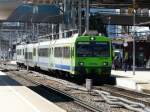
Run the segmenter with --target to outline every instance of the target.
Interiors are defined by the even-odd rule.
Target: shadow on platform
[[[41,96],[52,102],[56,103],[59,102],[69,102],[74,100],[62,94],[48,88],[42,85],[37,85],[39,86],[29,86],[28,88],[32,90]]]
[[[18,82],[6,75],[0,75],[0,86],[22,86],[22,85],[18,83]]]
[[[117,78],[129,78],[131,77],[124,76],[120,76],[116,74],[113,74],[111,75]]]
[[[27,86],[27,87],[35,92],[41,96],[52,102],[57,102],[55,103],[60,102],[67,102],[72,101],[74,100],[60,93],[55,92],[55,91],[48,88],[42,85],[34,85],[36,86],[32,85],[34,86],[30,85],[32,86]],[[7,75],[0,74],[0,87],[5,86],[24,86],[22,85],[18,82]]]

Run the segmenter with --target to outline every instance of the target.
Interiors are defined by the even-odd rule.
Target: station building
[[[150,69],[150,54],[149,50],[150,46],[150,36],[146,36],[148,37],[140,38],[136,38],[135,41],[135,51],[136,55],[135,53],[136,58],[135,56],[136,59],[135,60],[136,68],[141,69],[139,68],[144,69]],[[125,38],[121,37],[123,38],[119,37],[121,38],[113,38],[112,40],[114,47],[114,49],[120,49],[120,54],[122,54],[122,64],[125,57],[126,58],[130,61],[129,64],[131,64],[132,67],[133,51],[133,38],[131,37]],[[126,43],[126,46],[123,45]]]
[[[9,40],[5,39],[1,37],[0,38],[0,59],[2,59],[3,60],[8,58],[9,54]]]

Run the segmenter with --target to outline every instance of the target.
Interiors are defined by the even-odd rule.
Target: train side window
[[[27,52],[25,52],[25,59],[27,59],[28,55],[27,57]]]
[[[72,57],[74,57],[74,48],[73,46],[71,51]]]
[[[33,56],[36,56],[36,48],[33,48]]]
[[[66,55],[67,53],[66,57],[69,58],[70,58],[70,47],[67,47],[66,50]]]
[[[25,52],[27,52],[27,48],[26,47]]]
[[[16,51],[16,52],[18,56],[18,48]]]
[[[40,48],[38,51],[39,56],[44,57],[48,57],[48,48]]]
[[[58,48],[54,48],[54,57],[57,57],[57,51],[56,53],[57,49]]]
[[[44,56],[47,57],[48,57],[49,53],[48,55],[48,48],[43,49],[45,50]]]
[[[25,59],[29,59],[32,60],[32,52],[25,52]]]
[[[23,55],[23,48],[21,51],[21,55]]]
[[[51,50],[53,55],[54,54],[53,50],[54,51],[53,47]]]
[[[49,48],[49,57],[51,54],[51,48]]]
[[[55,57],[59,57],[59,48],[57,47],[55,47],[54,51],[54,55]]]
[[[32,52],[29,52],[29,59],[32,59]]]
[[[54,56],[57,57],[62,57],[62,48],[60,47],[55,47],[54,52]]]
[[[40,56],[40,52],[41,53],[39,48],[38,51],[38,56]]]
[[[70,58],[70,47],[64,47],[63,50],[63,57],[66,58]]]
[[[59,57],[62,57],[63,55],[62,49],[64,48],[60,47],[59,48]]]

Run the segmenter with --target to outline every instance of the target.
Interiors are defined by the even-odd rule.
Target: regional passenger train
[[[109,38],[102,36],[79,36],[76,33],[73,37],[69,38],[65,38],[61,39],[42,42],[36,43],[17,45],[16,49],[17,55],[17,65],[21,65],[28,66],[36,68],[39,68],[43,70],[50,71],[56,71],[68,73],[72,75],[79,75],[83,77],[90,76],[94,76],[94,75],[105,78],[109,77],[111,73],[112,59],[111,41]]]

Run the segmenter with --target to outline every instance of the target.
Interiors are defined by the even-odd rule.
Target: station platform
[[[130,89],[133,89],[139,91],[150,91],[150,71],[136,71],[134,76],[132,71],[122,71],[112,70],[111,72],[112,76],[115,76],[116,78],[116,85],[122,87]]]
[[[33,91],[26,87],[21,85],[14,80],[9,77],[4,73],[0,71],[0,111],[3,112],[67,112],[53,103],[42,97]]]

